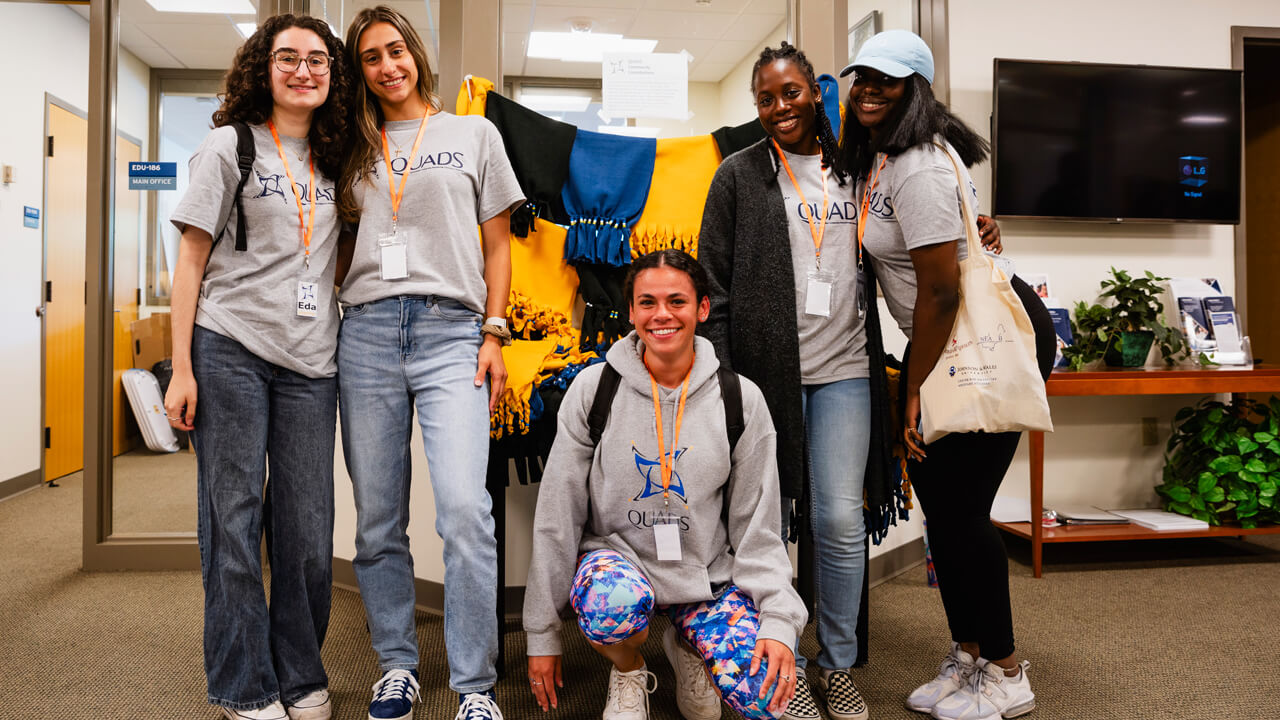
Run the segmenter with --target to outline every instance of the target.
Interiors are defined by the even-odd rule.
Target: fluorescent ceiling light
[[[525,93],[519,98],[519,103],[538,112],[582,112],[586,110],[592,98],[587,95],[567,95],[533,94]]]
[[[657,45],[657,40],[631,39],[615,34],[582,33],[570,32],[536,32],[530,32],[527,54],[527,58],[557,59],[567,62],[586,62],[599,63],[603,61],[604,51],[623,53],[651,53]]]
[[[162,12],[256,15],[256,10],[249,0],[145,0],[156,10]]]
[[[235,23],[236,28],[243,38],[248,39],[255,31],[257,26],[255,22],[245,22],[241,23]]]
[[[1198,126],[1203,126],[1225,124],[1229,123],[1229,118],[1221,115],[1190,115],[1182,118],[1181,120],[1183,124]]]

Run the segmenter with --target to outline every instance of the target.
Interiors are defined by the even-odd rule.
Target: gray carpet
[[[1039,707],[1029,718],[1061,720],[1204,718],[1220,720],[1280,717],[1280,654],[1276,651],[1280,616],[1280,536],[1245,542],[1233,540],[1171,541],[1049,547],[1044,579],[1031,578],[1026,542],[1010,539],[1011,573],[1020,651],[1027,660]],[[217,712],[205,705],[201,649],[201,587],[198,572],[87,573],[80,570],[81,481],[78,475],[61,480],[59,488],[40,488],[0,502],[0,720],[62,719],[215,718]],[[872,590],[871,662],[853,673],[876,719],[923,718],[901,707],[907,691],[930,677],[947,644],[940,602],[917,568]],[[565,682],[560,709],[547,717],[537,711],[524,681],[522,636],[512,621],[504,638],[507,663],[498,696],[508,718],[598,718],[608,669],[574,633],[566,633]],[[324,653],[340,719],[361,719],[377,674],[358,595],[335,589],[331,627]],[[418,614],[425,694],[415,718],[450,720],[457,699],[443,687],[447,672],[439,617]],[[645,651],[650,667],[660,679],[651,700],[653,720],[675,720],[672,677],[655,631]],[[814,652],[811,630],[802,648]]]

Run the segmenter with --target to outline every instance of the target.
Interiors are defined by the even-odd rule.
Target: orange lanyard
[[[310,204],[310,212],[304,223],[304,212],[302,198],[297,189],[297,185],[291,170],[279,136],[272,121],[268,120],[267,125],[272,135],[297,205],[302,243],[304,247],[304,262],[309,269],[309,248],[314,228],[316,206],[315,197],[315,184],[314,157],[308,148],[310,170],[307,199]]]
[[[659,390],[657,382],[650,373],[652,395],[654,403],[656,433],[659,446],[659,459],[663,490],[664,506],[668,504],[670,483],[674,465],[674,456],[678,446],[679,431],[682,423],[689,382],[693,365],[684,379],[676,417],[673,428],[673,440],[670,454],[666,452]]]
[[[816,228],[812,212],[807,219],[814,243],[816,264],[820,270],[821,256],[821,247],[828,217],[829,205],[828,182],[828,171],[824,168],[821,173],[823,195],[822,218],[820,223]],[[772,140],[786,171],[803,204],[809,206],[803,192],[800,188],[788,160],[776,140]]]
[[[385,123],[381,131],[384,160],[387,170],[392,213],[392,236],[396,233],[398,221],[398,212],[410,172],[410,166],[417,154],[430,114],[429,109],[424,115],[408,158],[405,170],[401,178],[399,189],[396,188],[389,150]]]
[[[885,165],[888,156],[882,154],[880,163],[874,175],[868,184],[864,188],[857,230],[858,250],[858,265],[860,270],[862,266],[862,257],[863,237],[865,232],[871,194],[878,185],[878,178]]]

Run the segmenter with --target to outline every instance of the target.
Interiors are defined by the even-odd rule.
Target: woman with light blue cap
[[[987,158],[989,144],[935,99],[931,87],[935,68],[931,51],[918,35],[895,29],[871,37],[840,75],[854,74],[848,100],[842,146],[845,167],[859,179],[859,233],[891,314],[909,339],[902,388],[902,435],[910,457],[908,472],[928,522],[930,544],[953,643],[935,678],[909,694],[907,707],[942,720],[996,720],[1024,715],[1036,706],[1023,662],[1016,657],[1004,543],[989,519],[992,502],[1017,447],[1020,433],[955,433],[925,446],[919,431],[921,384],[934,366],[952,330],[959,302],[959,266],[966,233],[957,202],[969,202],[977,211],[977,191],[966,168]],[[1046,311],[1030,287],[1015,276],[1012,281],[1036,328],[1037,354],[1042,374],[1047,377],[1054,357],[1053,330]],[[1000,243],[983,242],[998,253]]]

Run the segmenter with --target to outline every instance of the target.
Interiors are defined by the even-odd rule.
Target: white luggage
[[[122,372],[122,383],[147,446],[151,451],[172,453],[178,451],[179,445],[174,430],[168,423],[158,382],[152,372],[142,369],[129,369]]]

